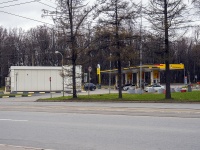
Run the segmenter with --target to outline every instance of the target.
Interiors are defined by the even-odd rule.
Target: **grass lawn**
[[[87,95],[79,95],[77,99],[72,99],[72,96],[59,97],[43,99],[37,100],[40,101],[92,101],[98,102],[96,101],[107,101],[116,102],[120,101],[137,102],[200,102],[200,91],[191,91],[193,92],[188,92],[180,93],[182,92],[171,93],[172,100],[166,100],[164,94],[151,93],[137,94],[133,94],[123,93],[123,99],[118,99],[118,94],[105,94]]]
[[[0,92],[3,92],[5,89],[5,87],[0,87]]]

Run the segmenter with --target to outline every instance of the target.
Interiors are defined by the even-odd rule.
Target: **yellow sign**
[[[171,70],[176,69],[184,69],[184,64],[170,64],[169,67]],[[160,64],[156,66],[159,67],[161,69],[165,69],[166,67],[166,65],[164,64]]]
[[[170,69],[184,69],[184,64],[170,64]]]

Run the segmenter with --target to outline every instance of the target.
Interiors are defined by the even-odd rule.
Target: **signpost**
[[[51,77],[49,77],[50,85],[50,95],[52,99],[51,85]]]
[[[186,86],[187,82],[187,76],[185,76],[184,79],[184,83]]]
[[[197,81],[197,75],[195,75],[195,84]]]
[[[88,77],[87,73],[84,73],[84,80],[85,84],[87,81],[87,77]]]
[[[17,91],[17,84],[18,80],[17,82],[18,72],[15,73],[16,77],[16,93]]]
[[[88,67],[89,80],[87,81],[89,81],[88,86],[88,95],[89,97],[90,85],[90,73],[92,70],[91,66]]]

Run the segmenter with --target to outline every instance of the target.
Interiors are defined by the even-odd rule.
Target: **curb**
[[[52,92],[48,91],[29,91],[21,92],[23,91],[17,92],[13,91],[15,92],[0,92],[0,94],[2,94],[2,96],[0,96],[0,98],[4,98],[19,97],[30,97],[35,95],[33,94],[49,94],[62,93],[62,91],[50,91]],[[72,94],[72,93],[71,89],[70,91],[66,91],[65,93],[68,94]],[[79,92],[87,92],[85,91],[76,91]],[[11,96],[8,94],[12,94]],[[22,95],[25,94],[27,95]]]
[[[31,97],[33,95],[28,94],[30,95],[25,96],[21,95],[8,96],[4,96],[0,97],[1,98],[6,98],[19,97]]]
[[[63,91],[51,91],[53,92],[47,91],[29,91],[15,92],[16,91],[12,92],[8,93],[9,92],[3,94],[39,94],[52,93],[60,93]]]

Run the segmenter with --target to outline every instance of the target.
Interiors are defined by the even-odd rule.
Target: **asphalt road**
[[[49,95],[47,94],[30,97],[12,98],[0,99],[0,150],[23,150],[27,149],[32,150],[50,149],[57,150],[148,150],[189,150],[199,150],[200,146],[200,132],[199,128],[200,120],[200,104],[180,104],[172,103],[168,104],[162,103],[110,103],[73,102],[57,103],[33,102],[40,97],[49,97]],[[106,91],[98,90],[95,92],[108,92]],[[52,96],[61,96],[59,94],[55,94]]]
[[[199,129],[200,119],[198,118],[163,117],[149,116],[138,116],[94,114],[70,113],[60,113],[38,112],[8,111],[1,111],[0,114],[0,143],[11,145],[40,148],[60,150],[127,150],[156,150],[160,149],[165,150],[199,150],[200,144],[199,140],[200,138],[200,131]]]

